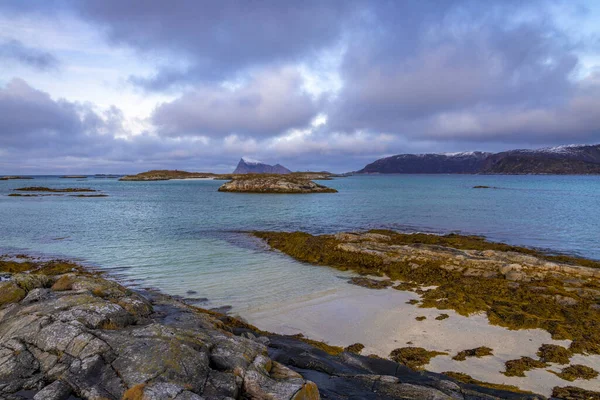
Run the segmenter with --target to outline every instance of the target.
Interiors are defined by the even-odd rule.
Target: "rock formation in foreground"
[[[222,192],[268,193],[295,193],[299,194],[306,193],[336,193],[337,190],[318,184],[308,179],[306,176],[293,174],[281,175],[266,175],[251,174],[247,175],[237,175],[230,181],[222,185],[218,190]]]
[[[281,336],[265,332],[232,317],[190,306],[171,297],[152,291],[133,291],[71,263],[59,261],[42,262],[21,258],[19,262],[0,258],[0,399],[62,400],[76,398],[91,400],[221,400],[225,399],[314,400],[321,399],[389,399],[534,399],[543,397],[461,383],[444,375],[412,370],[393,361],[363,356],[342,349],[299,337]]]
[[[248,158],[242,157],[233,173],[234,174],[288,174],[292,172],[280,164],[272,165],[265,164],[259,161],[250,159]]]
[[[600,145],[569,145],[532,150],[514,150],[498,153],[473,152],[428,154],[403,154],[379,159],[355,173],[359,174],[375,174],[400,173],[423,174],[564,174],[600,174]]]
[[[375,281],[364,277],[350,282],[376,289],[393,286],[395,289],[413,291],[421,295],[420,307],[451,309],[464,316],[476,313],[485,313],[490,323],[512,329],[542,329],[548,331],[554,340],[570,340],[569,354],[600,354],[600,261],[592,260],[566,255],[549,254],[533,249],[486,241],[479,236],[408,234],[384,230],[376,230],[362,233],[342,233],[316,236],[300,232],[254,232],[257,237],[265,239],[269,245],[301,261],[326,265],[344,270],[352,270],[362,275],[385,275],[388,279]]]

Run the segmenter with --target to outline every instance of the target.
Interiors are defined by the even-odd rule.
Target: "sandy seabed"
[[[251,323],[265,330],[282,334],[303,334],[309,338],[344,347],[354,343],[362,343],[365,347],[361,354],[375,354],[382,357],[388,357],[391,351],[400,347],[413,346],[450,353],[432,358],[424,369],[435,372],[453,371],[465,373],[480,381],[517,386],[522,389],[549,396],[555,386],[575,386],[594,391],[600,391],[600,379],[568,381],[562,379],[547,370],[559,371],[568,365],[553,364],[549,367],[525,372],[526,377],[508,377],[502,374],[505,369],[505,361],[527,356],[537,359],[536,353],[542,344],[557,344],[568,348],[570,341],[554,341],[548,332],[539,329],[527,330],[511,330],[498,326],[490,325],[485,315],[481,314],[464,317],[451,310],[440,310],[407,304],[408,300],[420,298],[416,293],[391,289],[375,290],[352,285],[318,293],[288,302],[248,310],[241,315]],[[480,346],[492,347],[494,355],[480,358],[472,357],[462,361],[451,360],[459,351],[476,348]],[[571,359],[571,364],[583,364],[600,371],[600,355],[574,355]],[[449,318],[442,320],[434,319],[442,313],[448,314]],[[426,316],[424,321],[416,321],[418,316]]]

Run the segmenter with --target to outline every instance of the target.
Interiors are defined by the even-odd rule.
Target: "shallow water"
[[[600,259],[600,176],[481,176],[459,175],[395,175],[391,176],[360,176],[336,179],[324,183],[339,190],[338,194],[274,195],[219,193],[216,188],[224,182],[207,180],[146,182],[120,182],[114,179],[89,178],[84,180],[37,177],[33,180],[0,181],[0,252],[36,252],[79,259],[89,264],[111,269],[126,279],[182,296],[210,298],[209,306],[232,305],[237,312],[293,299],[345,285],[340,272],[326,268],[303,265],[275,252],[269,251],[258,241],[241,232],[245,230],[300,230],[318,233],[374,228],[388,228],[406,231],[455,232],[484,235],[492,240],[551,249]],[[36,198],[8,197],[14,188],[25,186],[72,187],[91,187],[109,195],[105,198],[41,197]],[[475,185],[494,186],[498,189],[471,189]]]

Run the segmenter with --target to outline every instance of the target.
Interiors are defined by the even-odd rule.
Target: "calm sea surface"
[[[550,249],[600,259],[600,177],[422,175],[395,175],[391,176],[360,176],[336,179],[324,183],[339,190],[338,194],[274,195],[222,193],[216,191],[223,182],[210,180],[147,182],[120,182],[114,179],[89,178],[83,181],[53,177],[37,177],[33,180],[0,181],[0,252],[38,253],[79,259],[88,264],[102,267],[144,286],[152,286],[176,295],[210,298],[206,306],[233,305],[234,311],[242,313],[248,308],[267,305],[344,285],[340,271],[301,264],[268,249],[258,241],[239,231],[248,230],[298,230],[319,233],[375,228],[446,233],[453,232],[484,235],[491,240]],[[109,194],[107,198],[45,197],[30,198],[8,197],[14,188],[33,185],[53,187],[89,187]],[[471,189],[475,185],[490,185],[499,189]]]

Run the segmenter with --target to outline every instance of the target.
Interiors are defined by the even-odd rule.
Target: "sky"
[[[490,1],[468,0],[323,0],[319,1],[87,0],[0,0],[0,174],[134,173],[152,169],[231,172],[242,155],[295,170],[354,171],[381,157],[404,153],[491,151],[559,145],[600,143],[600,0],[502,0]]]

